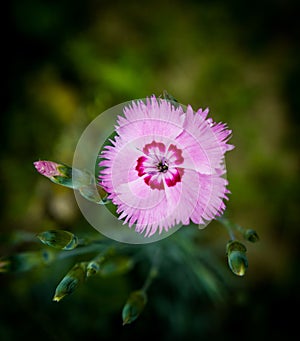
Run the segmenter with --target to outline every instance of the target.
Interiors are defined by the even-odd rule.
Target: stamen
[[[166,173],[168,170],[168,165],[165,161],[164,159],[165,159],[164,157],[163,160],[158,163],[157,168],[159,172]]]

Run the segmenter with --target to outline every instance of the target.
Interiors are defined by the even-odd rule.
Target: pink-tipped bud
[[[72,181],[72,168],[69,166],[51,161],[37,161],[33,163],[35,167],[38,172],[48,178],[53,182],[60,185],[71,188],[78,188],[78,185]],[[79,175],[83,174],[81,171]]]
[[[55,162],[51,161],[37,161],[33,163],[37,171],[41,174],[49,178],[51,178],[55,176],[60,176],[64,175],[60,172],[59,167],[61,165]]]

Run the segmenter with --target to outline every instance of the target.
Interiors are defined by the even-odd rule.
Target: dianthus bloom
[[[226,195],[229,191],[226,187],[228,183],[224,176],[226,172],[224,162],[224,155],[226,151],[233,149],[232,145],[227,144],[231,132],[224,123],[214,123],[211,118],[207,119],[208,109],[204,110],[200,109],[195,113],[190,105],[185,110],[180,106],[174,106],[170,101],[153,96],[145,101],[139,100],[124,108],[124,116],[118,116],[115,137],[110,141],[110,145],[105,146],[99,156],[101,160],[99,164],[101,168],[99,175],[99,183],[108,193],[108,198],[116,205],[119,218],[131,226],[135,224],[136,231],[150,236],[157,232],[161,233],[178,224],[187,225],[192,222],[196,224],[203,225],[217,216],[221,215],[225,208],[224,199],[228,199]]]

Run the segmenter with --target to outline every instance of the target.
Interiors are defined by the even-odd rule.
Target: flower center
[[[161,142],[152,141],[150,144],[146,144],[142,150],[144,155],[138,158],[135,169],[138,173],[138,176],[143,178],[144,182],[153,189],[157,189],[161,190],[165,188],[165,185],[169,187],[175,186],[179,181],[180,183],[184,172],[183,168],[178,167],[178,165],[182,164],[184,160],[182,156],[182,151],[172,144],[167,147]]]
[[[167,172],[169,167],[168,168],[168,164],[164,161],[160,161],[157,166],[158,172],[165,173]]]

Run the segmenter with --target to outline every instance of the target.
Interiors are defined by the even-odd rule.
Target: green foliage
[[[30,0],[24,2],[12,0],[5,31],[13,44],[5,53],[4,72],[9,72],[4,88],[1,119],[1,199],[0,270],[9,272],[1,278],[0,336],[5,340],[36,339],[49,340],[104,339],[138,340],[143,335],[167,340],[200,339],[231,340],[241,334],[245,340],[273,338],[286,338],[286,331],[294,331],[298,321],[288,313],[290,306],[299,300],[299,192],[299,52],[298,3],[294,1],[254,1],[245,10],[245,3],[237,1],[157,1],[145,2],[61,1],[57,2]],[[72,192],[37,177],[31,162],[46,157],[63,160],[71,164],[76,143],[86,125],[104,110],[123,101],[161,93],[166,88],[180,101],[204,108],[208,106],[216,119],[225,120],[233,131],[233,143],[238,147],[226,158],[231,195],[228,204],[232,220],[240,222],[242,226],[253,226],[263,238],[255,247],[248,247],[247,255],[251,265],[242,281],[221,265],[226,263],[224,245],[227,235],[213,224],[195,238],[193,245],[195,268],[182,260],[182,246],[161,243],[163,250],[158,278],[150,288],[147,307],[137,322],[125,329],[118,326],[118,314],[129,292],[139,287],[145,277],[145,268],[151,260],[151,246],[144,247],[145,262],[136,263],[129,276],[110,277],[90,276],[69,299],[53,304],[51,296],[63,275],[77,262],[90,261],[103,249],[97,244],[62,252],[49,248],[45,254],[51,262],[44,263],[43,254],[37,251],[33,236],[41,231],[63,229],[88,239],[93,233],[79,214]],[[230,304],[223,305],[206,299],[214,287],[214,297],[230,297]],[[278,315],[278,302],[287,313]],[[180,229],[178,235],[188,232]]]

